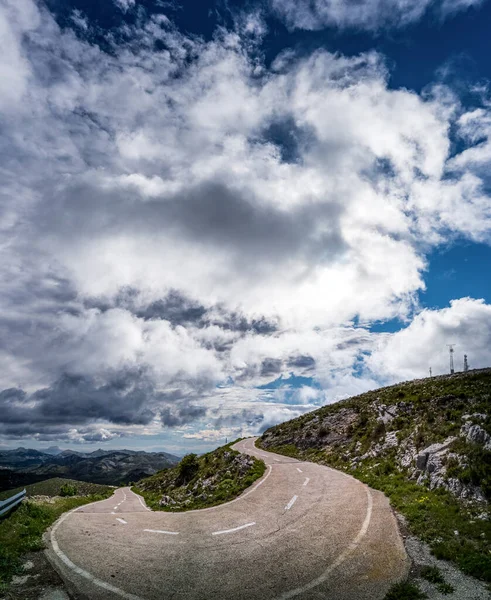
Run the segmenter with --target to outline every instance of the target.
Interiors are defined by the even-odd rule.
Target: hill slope
[[[244,455],[230,448],[232,443],[198,457],[193,454],[187,455],[176,467],[164,470],[139,482],[134,489],[138,493],[143,495],[148,506],[156,510],[180,511],[206,507],[220,504],[236,497],[264,473],[265,467],[263,462],[252,457]]]
[[[27,499],[37,496],[56,497],[62,495],[62,487],[68,485],[73,488],[73,495],[80,496],[103,495],[110,495],[115,489],[108,486],[76,480],[61,478],[53,478],[30,484],[25,486]],[[24,489],[24,487],[20,487],[0,492],[0,500],[8,498]]]
[[[269,429],[257,443],[265,449],[332,466],[345,471],[385,492],[397,508],[406,515],[413,530],[428,542],[437,556],[456,561],[464,571],[491,582],[491,533],[489,506],[491,491],[491,369],[475,371],[408,382],[373,391],[330,405]]]

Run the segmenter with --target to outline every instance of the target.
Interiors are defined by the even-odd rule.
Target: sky
[[[387,384],[448,372],[448,344],[455,344],[456,369],[461,370],[465,353],[471,369],[491,366],[491,63],[490,0],[344,0],[192,0],[0,0],[0,356],[0,448],[51,446],[87,450],[122,447],[173,452],[203,452],[240,436],[252,435],[318,407]]]

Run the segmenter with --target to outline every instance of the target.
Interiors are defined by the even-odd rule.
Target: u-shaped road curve
[[[292,598],[315,600],[382,600],[391,584],[407,575],[409,564],[395,519],[385,496],[343,473],[327,467],[266,452],[255,447],[255,438],[250,438],[236,443],[235,449],[262,459],[268,466],[263,478],[236,500],[216,507],[181,513],[151,512],[141,499],[128,488],[118,489],[110,499],[85,506],[64,515],[47,534],[49,558],[77,598],[104,600],[125,598],[130,600],[285,600]]]

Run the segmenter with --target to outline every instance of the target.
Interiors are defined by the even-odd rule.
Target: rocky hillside
[[[407,472],[408,477],[432,489],[443,487],[456,496],[484,502],[491,497],[491,369],[412,381],[374,391],[328,406],[267,430],[260,441],[265,449],[282,447],[283,452],[310,458],[352,471],[385,460],[388,469]]]
[[[153,474],[162,469],[173,466],[178,462],[179,458],[165,452],[149,453],[143,451],[117,450],[108,451],[98,450],[91,453],[84,453],[67,450],[55,455],[31,449],[20,448],[13,450],[0,452],[0,490],[53,477],[63,477],[102,484],[113,485],[127,484]]]
[[[489,505],[491,492],[491,368],[407,382],[369,392],[322,408],[267,430],[258,442],[263,448],[341,469],[385,492],[396,507],[407,516],[415,531],[427,540],[439,557],[454,560],[467,572],[491,581],[491,533]]]
[[[135,486],[134,490],[143,496],[148,506],[155,510],[180,511],[206,507],[220,504],[236,497],[264,473],[265,467],[263,462],[232,450],[229,444],[199,457],[194,454],[186,455],[176,467],[164,470],[152,476],[141,481]]]

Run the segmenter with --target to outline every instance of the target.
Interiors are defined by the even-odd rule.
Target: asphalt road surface
[[[308,462],[302,462],[255,448],[253,438],[236,443],[236,450],[262,458],[268,466],[266,474],[238,499],[216,507],[182,513],[152,512],[145,505],[143,500],[128,488],[118,489],[110,499],[82,507],[63,516],[48,533],[48,556],[76,598],[146,600],[286,600],[290,598],[337,600],[382,600],[390,585],[406,575],[409,565],[395,519],[384,496],[341,472]]]

